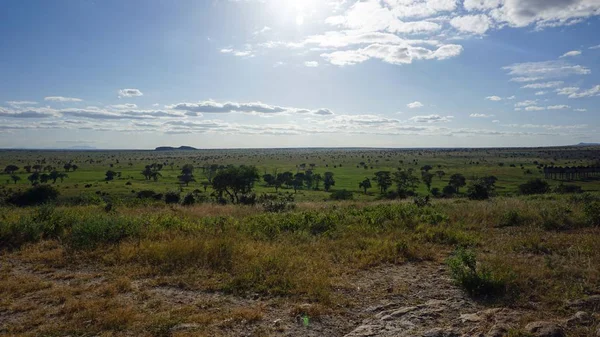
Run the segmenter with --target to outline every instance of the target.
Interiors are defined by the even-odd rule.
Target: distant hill
[[[582,143],[584,142],[578,144],[575,146],[600,146],[600,143]]]
[[[193,150],[197,150],[196,148],[189,146],[181,146],[177,148],[175,147],[165,146],[161,146],[163,147],[158,147],[154,150],[157,151],[174,151],[181,150],[186,151]]]

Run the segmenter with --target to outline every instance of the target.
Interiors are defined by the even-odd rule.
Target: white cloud
[[[418,116],[411,117],[409,120],[413,122],[420,123],[430,123],[445,122],[449,122],[455,117],[451,116],[442,116],[435,114],[434,115]]]
[[[14,107],[18,108],[22,106],[27,106],[36,105],[39,103],[32,101],[7,101],[6,103],[11,106]]]
[[[588,110],[584,108],[576,108],[578,109],[574,109],[573,111],[580,112],[585,112]]]
[[[404,46],[396,45],[373,44],[367,47],[355,50],[345,50],[322,54],[320,55],[332,64],[341,66],[352,65],[366,61],[372,58],[380,59],[387,63],[399,65],[400,64],[410,64],[414,60],[422,60],[420,59],[430,60],[434,59],[441,60],[453,57],[459,55],[463,50],[462,46],[450,44],[448,45],[441,45],[437,50],[432,50],[427,48],[407,45]]]
[[[13,110],[5,109],[0,107],[0,118],[30,119],[47,118],[60,116],[59,115],[56,110],[49,108],[43,108],[27,107],[23,109],[19,110]]]
[[[407,107],[411,109],[420,108],[424,106],[425,105],[418,101],[417,101],[407,104]]]
[[[481,35],[486,33],[490,28],[492,24],[491,19],[486,15],[480,14],[478,15],[470,15],[455,17],[450,20],[450,24],[459,31],[477,34]]]
[[[593,50],[596,49],[600,49],[600,45],[596,45],[596,46],[589,47],[589,49]]]
[[[498,7],[502,4],[502,0],[464,0],[463,7],[468,11],[485,11],[493,9]]]
[[[304,62],[304,64],[306,67],[318,67],[319,65],[320,64],[316,61],[308,61]]]
[[[501,97],[497,96],[489,96],[485,98],[486,100],[495,101],[501,101],[502,99]]]
[[[57,96],[51,96],[43,98],[45,101],[60,102],[81,102],[82,100],[83,99],[69,97]]]
[[[582,54],[582,52],[578,50],[575,50],[567,52],[561,56],[560,57],[560,58],[571,57],[577,56]]]
[[[254,31],[254,35],[256,35],[263,34],[272,30],[273,29],[267,26],[264,26],[263,28],[255,32]]]
[[[537,96],[541,96],[547,94],[547,91],[539,91],[534,94]]]
[[[568,109],[571,107],[567,105],[553,105],[546,108],[549,110],[559,110]]]
[[[490,14],[497,22],[504,23],[514,27],[525,27],[531,25],[535,25],[537,29],[542,29],[546,27],[551,27],[569,25],[580,22],[582,19],[596,15],[600,12],[600,3],[596,0],[505,0],[501,7],[491,10]]]
[[[495,116],[492,114],[483,114],[473,113],[475,114],[470,114],[469,117],[474,118],[489,118]]]
[[[196,116],[200,113],[229,113],[240,112],[244,113],[269,114],[291,113],[306,114],[325,116],[334,114],[331,110],[322,108],[315,110],[270,105],[260,102],[239,103],[235,102],[228,102],[222,103],[211,100],[194,103],[179,103],[166,106],[167,109],[178,111],[185,111],[187,116]]]
[[[143,93],[138,89],[121,89],[120,91],[119,89],[118,95],[120,98],[123,97],[136,97],[143,96]]]
[[[520,87],[522,88],[537,89],[542,89],[558,87],[564,83],[563,81],[552,81],[550,82],[536,83],[528,84],[524,86]]]
[[[555,92],[557,92],[558,95],[570,95],[576,93],[581,88],[577,87],[564,87],[562,88],[556,89]]]
[[[538,111],[545,110],[545,108],[544,107],[534,106],[529,106],[524,109],[527,111]]]
[[[121,109],[136,109],[138,108],[136,104],[130,103],[128,103],[126,104],[110,105],[109,107],[111,108],[123,110]],[[156,104],[155,106],[157,106]]]
[[[523,107],[535,105],[537,104],[537,100],[524,100],[526,101],[522,101],[515,104],[515,107]]]
[[[591,73],[590,69],[580,65],[575,65],[562,61],[544,61],[542,62],[534,62],[518,63],[503,67],[504,70],[509,70],[508,74],[512,76],[517,76],[511,80],[514,81],[521,82],[534,81],[544,79],[565,77],[573,75],[586,75]]]
[[[516,95],[515,97],[514,95],[506,98],[508,100],[512,100],[516,99]]]
[[[569,98],[580,98],[589,97],[600,96],[600,85],[596,85],[596,86],[584,91],[572,93],[569,96]]]

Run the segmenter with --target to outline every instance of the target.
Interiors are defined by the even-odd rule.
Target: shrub
[[[39,185],[28,189],[23,192],[17,192],[13,194],[7,199],[7,203],[22,207],[25,206],[30,206],[43,204],[52,201],[56,200],[59,195],[59,191],[55,188],[51,186],[47,185]]]
[[[180,199],[180,194],[177,192],[171,191],[166,193],[165,194],[165,202],[168,204],[175,204],[179,203]]]
[[[583,191],[581,187],[576,185],[567,185],[559,184],[554,190],[555,193],[566,194],[583,193]]]
[[[494,273],[488,268],[484,266],[478,266],[475,253],[471,250],[459,248],[455,252],[447,261],[452,276],[456,283],[464,289],[469,295],[477,297],[487,297],[501,295],[506,291],[507,285],[507,280],[500,277]]]
[[[270,195],[264,194],[260,196],[259,201],[266,212],[270,212],[277,213],[292,210],[295,208],[294,197],[290,192],[286,194]]]
[[[600,226],[600,202],[596,201],[589,203],[584,207],[584,212],[586,224],[589,226],[593,226],[595,227]]]
[[[195,204],[196,202],[196,200],[193,193],[189,193],[183,198],[182,205],[185,206],[190,206]]]
[[[342,190],[337,190],[333,192],[330,194],[330,198],[333,200],[352,200],[353,198],[353,193],[350,191],[344,189]]]
[[[542,219],[541,226],[546,230],[562,230],[571,229],[576,227],[574,222],[570,215],[573,214],[571,210],[565,207],[554,207],[549,209],[545,208],[540,211],[540,215]]]
[[[445,197],[451,197],[458,192],[456,190],[453,186],[449,185],[448,185],[444,187],[442,191],[442,196]]]
[[[154,198],[156,195],[156,193],[154,191],[150,190],[144,190],[137,192],[137,198],[142,199],[150,198]]]
[[[67,240],[71,247],[78,249],[92,249],[100,245],[107,244],[116,244],[127,238],[141,235],[141,223],[129,218],[112,215],[105,215],[88,218],[84,221],[79,221],[72,226],[70,236]]]
[[[550,189],[549,184],[545,181],[538,178],[530,180],[526,183],[521,185],[519,185],[519,191],[523,194],[527,195],[534,194],[543,194],[548,193]]]
[[[467,195],[470,200],[485,200],[489,199],[489,191],[487,187],[483,184],[479,183],[475,183],[475,184],[470,185],[467,192]]]
[[[422,207],[431,206],[430,200],[429,196],[422,197],[418,196],[415,196],[413,200],[413,201],[416,206],[421,208]]]
[[[518,211],[514,210],[510,210],[510,211],[504,213],[501,218],[499,224],[500,227],[504,227],[519,226],[523,224],[524,220],[522,216],[520,215]]]
[[[247,193],[249,194],[244,194],[239,197],[239,203],[243,205],[247,205],[252,206],[256,204],[257,202],[257,197],[255,193]]]

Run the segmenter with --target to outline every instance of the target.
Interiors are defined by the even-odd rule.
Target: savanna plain
[[[545,148],[448,149],[393,149],[347,148],[202,150],[174,149],[147,151],[0,150],[0,179],[0,335],[11,336],[484,336],[600,336],[600,146],[576,146]]]

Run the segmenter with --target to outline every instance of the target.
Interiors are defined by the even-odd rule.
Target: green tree
[[[117,176],[117,172],[111,170],[107,170],[105,174],[105,180],[108,181],[112,181]]]
[[[386,193],[388,189],[392,186],[392,182],[391,173],[388,171],[380,171],[375,173],[375,181],[378,186],[379,186],[380,192],[382,194]]]
[[[9,165],[5,167],[4,172],[8,174],[12,174],[19,170],[19,167],[14,165]]]
[[[413,170],[404,170],[400,168],[395,172],[393,174],[393,179],[396,185],[397,190],[399,197],[405,197],[410,194],[414,193],[419,181],[417,177],[412,174]]]
[[[13,180],[14,184],[15,184],[22,179],[21,178],[21,177],[18,176],[14,174],[12,175],[11,176],[11,180]]]
[[[318,174],[313,174],[312,178],[313,180],[313,186],[315,190],[319,190],[319,187],[320,183],[323,179],[323,178],[320,174],[316,173]]]
[[[359,188],[363,189],[365,196],[367,193],[367,189],[371,188],[372,187],[371,182],[369,178],[365,178],[362,182],[359,183]]]
[[[331,186],[335,186],[334,173],[332,172],[325,172],[323,182],[325,191],[327,191],[328,192],[331,187]]]
[[[45,173],[44,173],[40,175],[40,182],[45,184],[46,183],[51,179],[49,175]]]
[[[454,174],[450,177],[449,184],[450,186],[454,187],[454,188],[458,194],[460,192],[460,188],[466,185],[466,178],[461,174]]]
[[[27,173],[31,173],[32,167],[31,165],[26,165],[28,166],[24,166],[24,170],[25,169]]]
[[[30,184],[35,185],[39,182],[40,176],[40,174],[38,172],[34,172],[34,173],[28,176],[27,179],[32,183]]]
[[[161,173],[157,171],[153,171],[150,176],[153,180],[155,182],[157,182],[159,177],[162,177],[162,174]]]
[[[233,203],[239,203],[240,196],[251,192],[255,183],[260,179],[258,171],[256,167],[243,165],[237,166],[230,165],[223,169],[218,171],[217,173],[213,178],[212,184],[213,188],[220,198],[222,198],[224,193],[228,195]]]
[[[183,174],[179,176],[178,177],[179,182],[186,185],[186,187],[189,186],[190,181],[191,182],[195,182],[196,181],[193,175],[194,174]]]
[[[433,178],[434,175],[428,172],[423,172],[421,178],[421,179],[425,184],[427,188],[428,191],[430,191]]]
[[[443,170],[439,170],[435,172],[437,173],[436,174],[440,180],[445,176],[445,172]]]

